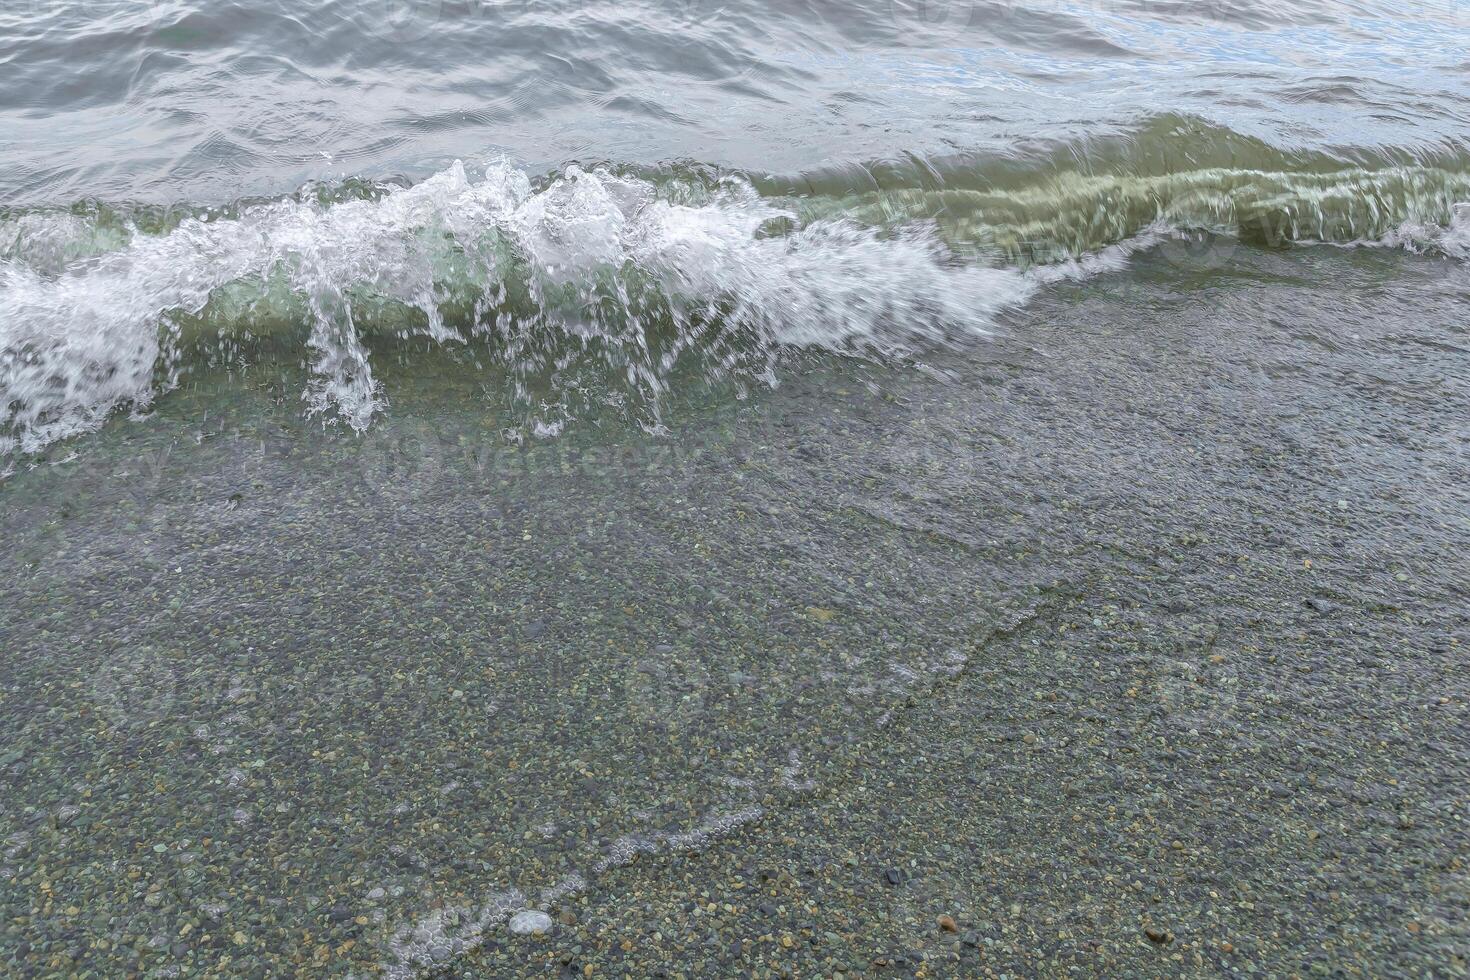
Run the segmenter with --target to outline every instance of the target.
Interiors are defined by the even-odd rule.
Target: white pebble
[[[552,922],[551,917],[545,912],[533,909],[523,909],[515,914],[510,920],[509,929],[513,934],[522,935],[538,933],[546,933],[550,931]]]

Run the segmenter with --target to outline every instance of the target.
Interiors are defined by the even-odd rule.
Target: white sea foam
[[[1445,226],[1417,220],[1405,221],[1381,237],[1356,241],[1348,244],[1358,246],[1398,248],[1417,253],[1440,254],[1460,260],[1470,260],[1470,201],[1453,205],[1451,221]]]
[[[819,220],[788,234],[763,234],[764,227],[793,217],[737,179],[726,180],[699,204],[673,204],[644,179],[571,169],[538,191],[524,172],[496,163],[477,181],[459,163],[419,184],[369,199],[323,204],[308,196],[252,206],[228,218],[190,217],[162,235],[135,234],[123,247],[74,262],[56,262],[63,249],[9,248],[0,264],[0,426],[12,449],[30,450],[93,426],[121,404],[144,405],[176,380],[179,347],[195,333],[261,330],[299,310],[306,316],[315,381],[305,395],[310,411],[334,413],[354,428],[364,428],[385,403],[363,342],[363,331],[387,326],[451,343],[469,332],[501,334],[507,348],[528,350],[551,334],[611,350],[630,383],[655,398],[678,358],[697,346],[705,358],[738,333],[758,353],[780,345],[890,350],[949,331],[983,332],[997,311],[1024,299],[1033,286],[1017,271],[956,264],[931,231],[921,226],[888,235],[841,220]],[[448,325],[443,309],[469,295],[475,312],[468,323]],[[82,252],[67,216],[53,232]],[[245,284],[246,301],[222,302],[221,295]],[[32,227],[28,240],[50,240]]]
[[[483,338],[516,386],[585,362],[617,379],[618,397],[656,410],[676,367],[693,363],[701,374],[775,382],[778,352],[791,347],[898,355],[960,334],[986,334],[998,315],[1049,283],[1120,271],[1139,250],[1176,241],[1181,231],[1219,235],[1240,221],[1254,233],[1470,256],[1470,208],[1448,206],[1464,179],[1430,167],[1304,175],[1200,170],[1167,178],[1057,181],[1009,194],[905,191],[872,200],[835,196],[825,204],[762,196],[741,177],[665,184],[604,169],[570,169],[544,182],[500,161],[474,179],[459,162],[419,184],[323,199],[314,193],[189,217],[154,233],[60,211],[26,214],[0,222],[0,456],[29,451],[93,427],[122,405],[142,408],[179,381],[185,350],[236,335],[270,333],[300,339],[313,376],[302,395],[307,409],[362,431],[387,404],[365,341],[370,333],[420,334],[442,345]],[[1051,258],[1028,269],[996,263],[994,246],[1005,241]],[[575,412],[553,404],[530,431],[554,436]]]

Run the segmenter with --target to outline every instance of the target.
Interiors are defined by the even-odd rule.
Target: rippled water
[[[372,373],[369,337],[422,335],[439,344],[477,344],[523,403],[523,433],[553,435],[598,405],[656,431],[664,392],[678,372],[707,383],[775,383],[783,352],[796,346],[892,358],[991,329],[996,311],[1017,306],[1047,281],[1120,269],[1131,251],[1171,243],[1192,272],[1214,252],[1202,234],[1269,247],[1304,243],[1391,244],[1461,256],[1466,244],[1456,206],[1470,200],[1470,73],[1455,37],[1470,28],[1463,4],[1043,2],[1035,5],[934,0],[821,5],[488,3],[481,0],[196,4],[158,0],[113,0],[81,6],[34,1],[0,12],[0,160],[0,451],[14,457],[91,428],[122,407],[145,408],[201,362],[252,358],[260,337],[301,352],[315,367],[303,408],[363,429],[391,403]]]
[[[1462,633],[1470,221],[1470,7],[1461,1],[871,0],[808,3],[425,0],[12,0],[0,9],[0,965],[24,974],[485,975],[510,914],[607,890],[634,859],[684,853],[821,793],[850,793],[855,762],[909,706],[1007,646],[1027,670],[1002,676],[982,751],[1006,740],[1016,701],[1058,711],[1052,640],[1078,636],[1082,717],[1054,799],[1137,774],[1149,787],[1099,796],[1090,813],[1153,806],[1160,787],[1236,801],[1201,773],[1248,774],[1309,715],[1321,742],[1410,743],[1339,664],[1379,664],[1413,621]],[[1273,918],[1242,949],[1263,976],[1304,972]],[[1199,829],[1203,847],[1281,836],[1232,803]],[[1322,785],[1455,767],[1450,748],[1361,775],[1347,753]],[[1373,887],[1361,901],[1401,926],[1434,902]],[[1306,607],[1331,661],[1288,667]],[[1368,973],[1421,974],[1432,953],[1375,950]],[[1136,868],[1088,841],[1088,867],[1133,882]],[[1320,948],[1390,932],[1365,912]],[[1359,854],[1384,855],[1379,796],[1372,803]],[[1292,874],[1330,862],[1265,851],[1261,865]],[[1058,922],[1084,904],[1067,865]],[[1449,846],[1412,852],[1419,868],[1450,867]],[[933,945],[934,902],[909,891]],[[1409,667],[1392,684],[1450,689]],[[870,915],[848,947],[869,964]],[[1387,699],[1426,718],[1419,691]],[[1311,889],[1353,892],[1331,869]]]
[[[1462,144],[1467,123],[1464,37],[1470,14],[1457,0],[1393,3],[1211,0],[1205,2],[910,0],[765,4],[711,0],[620,4],[470,0],[267,0],[214,4],[167,0],[108,0],[82,5],[23,0],[0,13],[6,167],[0,200],[70,205],[79,200],[222,203],[349,175],[425,177],[454,161],[503,154],[538,175],[573,160],[647,164],[683,158],[715,166],[795,174],[822,167],[970,152],[1023,160],[1029,148],[1132,135],[1163,113],[1180,113],[1287,149],[1396,150],[1409,155]],[[1191,150],[1158,145],[1150,155],[1175,165],[1189,161]]]

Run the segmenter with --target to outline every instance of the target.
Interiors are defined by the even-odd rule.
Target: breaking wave
[[[773,384],[781,352],[796,347],[894,357],[959,336],[985,334],[1001,311],[1022,302],[1049,279],[1117,267],[1128,250],[1182,232],[1228,235],[1258,245],[1377,243],[1464,257],[1470,249],[1470,170],[1458,158],[1345,166],[1283,158],[1271,166],[1212,165],[1174,169],[1137,157],[1087,166],[1076,153],[1038,166],[957,161],[841,170],[791,181],[690,166],[643,173],[607,166],[576,168],[536,179],[502,161],[474,176],[459,162],[416,185],[352,182],[214,209],[110,208],[91,203],[66,210],[0,211],[0,454],[27,453],[94,426],[123,406],[143,407],[176,384],[196,355],[263,338],[304,350],[313,377],[303,394],[306,409],[363,430],[388,401],[370,365],[369,338],[421,336],[439,344],[474,344],[505,371],[520,395],[543,405],[541,431],[554,431],[576,413],[567,391],[586,393],[588,370],[605,379],[598,394],[656,429],[659,403],[678,372]]]

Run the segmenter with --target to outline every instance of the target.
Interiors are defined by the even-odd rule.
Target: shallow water
[[[301,416],[302,365],[215,371],[172,392],[147,419],[116,418],[64,455],[10,478],[5,495],[4,683],[6,945],[21,968],[165,969],[219,973],[380,971],[404,976],[504,946],[506,918],[522,905],[559,910],[618,886],[624,861],[719,848],[722,836],[829,796],[856,748],[966,671],[995,676],[994,648],[1010,631],[1106,646],[1119,607],[1098,605],[1091,625],[1062,610],[1129,582],[1162,608],[1187,595],[1197,606],[1183,626],[1147,605],[1125,613],[1163,631],[1159,654],[1128,659],[1142,695],[1110,687],[1122,664],[1099,662],[1101,687],[1071,690],[1099,719],[1138,702],[1151,738],[1209,760],[1168,775],[1182,794],[1266,744],[1286,743],[1328,703],[1410,753],[1418,742],[1351,687],[1459,692],[1464,685],[1421,645],[1464,633],[1467,359],[1461,315],[1470,287],[1454,260],[1385,252],[1250,251],[1210,278],[1182,284],[1170,260],[1145,255],[1127,272],[1061,285],[1003,324],[1009,337],[942,351],[909,368],[816,357],[745,399],[676,393],[661,439],[631,427],[574,426],[559,438],[520,445],[500,437],[516,405],[487,396],[485,367],[414,341],[373,348],[395,411],[361,435]],[[1263,627],[1259,610],[1303,609],[1304,594],[1347,605],[1365,625],[1328,639],[1334,665],[1398,663],[1396,677],[1320,671],[1283,703],[1275,661],[1292,625]],[[1438,963],[1452,944],[1376,953],[1379,971]],[[1219,665],[1197,652],[1202,630],[1225,633]],[[1279,951],[1251,960],[1267,971],[1300,966]],[[1334,772],[1357,778],[1347,733]],[[1452,852],[1459,825],[1428,822]],[[1072,757],[1112,765],[1082,740]],[[1435,756],[1455,772],[1463,744]],[[1214,595],[1230,580],[1251,602]],[[1219,816],[1250,825],[1254,809]],[[1391,316],[1413,298],[1414,321]]]
[[[0,11],[0,767],[0,957],[18,972],[218,974],[480,971],[513,912],[618,893],[617,873],[633,860],[714,849],[742,827],[803,810],[870,741],[1020,631],[1066,633],[1059,609],[1124,580],[1208,597],[1212,581],[1173,553],[1203,540],[1321,575],[1366,617],[1408,609],[1407,641],[1462,632],[1467,457],[1470,141],[1466,8],[1458,3],[864,3],[781,7],[699,0],[651,5],[113,0],[81,6],[34,0]],[[1197,739],[1221,766],[1359,683],[1334,676],[1265,724],[1242,706],[1277,683],[1244,639],[1239,664],[1160,664],[1145,689],[1161,739]],[[1300,584],[1238,566],[1252,600],[1201,601],[1212,629],[1257,630],[1243,606],[1301,607]],[[1382,973],[1439,967],[1444,946],[1365,953]],[[1364,657],[1397,638],[1378,626],[1329,638]],[[1416,685],[1443,684],[1438,649],[1403,668]],[[1441,861],[1464,837],[1436,826],[1424,860]],[[1278,974],[1303,965],[1264,945],[1251,965]],[[1123,703],[1105,683],[1091,694],[1104,715]],[[1456,770],[1465,748],[1456,740],[1435,763]]]

